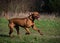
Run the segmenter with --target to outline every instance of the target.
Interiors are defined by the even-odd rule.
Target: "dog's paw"
[[[40,35],[43,35],[43,33],[40,33]]]
[[[9,35],[10,38],[14,38],[16,36],[12,35]]]
[[[25,33],[25,35],[29,35],[31,33]]]

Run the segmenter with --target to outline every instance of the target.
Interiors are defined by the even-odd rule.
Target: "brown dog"
[[[16,28],[17,33],[19,36],[19,26],[23,27],[26,31],[26,34],[30,34],[29,28],[31,27],[35,30],[38,31],[42,36],[42,34],[39,29],[37,29],[34,23],[34,20],[39,18],[40,16],[38,12],[32,12],[31,15],[27,16],[29,17],[23,18],[13,18],[8,20],[9,22],[8,27],[9,25],[10,30],[9,35],[10,37],[13,31],[13,28]]]

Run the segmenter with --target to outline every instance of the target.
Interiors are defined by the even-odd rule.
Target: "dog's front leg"
[[[28,34],[30,34],[30,32],[29,28],[25,28],[26,32],[26,36]]]
[[[32,28],[40,33],[40,35],[43,35],[38,28],[37,29],[35,25],[33,25]]]

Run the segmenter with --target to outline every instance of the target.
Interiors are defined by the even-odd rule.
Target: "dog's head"
[[[37,21],[40,17],[40,14],[37,12],[32,12],[31,14],[32,18],[37,19]]]

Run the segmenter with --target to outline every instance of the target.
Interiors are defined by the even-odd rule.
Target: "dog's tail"
[[[9,16],[6,14],[4,14],[4,16],[9,22]]]

